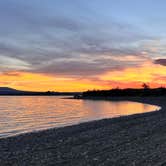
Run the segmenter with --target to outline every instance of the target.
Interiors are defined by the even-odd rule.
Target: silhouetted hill
[[[4,95],[17,94],[22,94],[26,92],[14,89],[7,87],[0,87],[0,95]]]
[[[43,96],[47,96],[60,95],[74,95],[78,93],[70,92],[52,92],[54,91],[41,92],[25,91],[17,90],[12,88],[6,87],[0,87],[0,95],[20,95],[24,96],[25,95],[34,96],[32,95],[36,96],[34,95],[41,96],[39,95]]]
[[[0,91],[5,91],[16,90],[14,89],[7,87],[0,87]]]

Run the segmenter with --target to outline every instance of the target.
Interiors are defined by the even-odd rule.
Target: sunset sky
[[[143,82],[148,84],[152,87],[166,86],[166,2],[162,0],[71,0],[0,0],[0,86],[14,88],[22,90],[47,91],[47,90],[62,91],[84,91],[90,89],[109,89],[117,87],[124,88],[131,87],[140,88]]]

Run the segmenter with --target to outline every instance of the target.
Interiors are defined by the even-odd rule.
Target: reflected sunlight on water
[[[75,124],[82,122],[100,119],[106,118],[110,118],[120,116],[159,110],[159,107],[151,105],[133,102],[123,101],[119,102],[104,101],[82,100],[66,99],[62,99],[62,97],[50,96],[49,97],[45,96],[31,96],[25,97],[21,96],[13,97],[5,96],[7,97],[0,97],[0,137],[9,136],[26,132],[30,132],[34,131],[48,128],[65,126]]]

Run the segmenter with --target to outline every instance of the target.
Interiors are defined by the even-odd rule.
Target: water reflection
[[[8,136],[25,132],[30,132],[36,130],[45,129],[53,127],[58,127],[63,126],[80,123],[81,122],[100,119],[120,116],[146,112],[157,110],[159,109],[159,107],[150,105],[133,102],[127,102],[129,101],[121,102],[101,101],[83,100],[61,99],[61,97],[40,97],[42,96],[36,97],[9,97],[0,97],[0,136]]]

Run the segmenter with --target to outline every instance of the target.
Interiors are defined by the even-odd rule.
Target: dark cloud
[[[57,76],[57,75],[78,78],[88,77],[97,76],[108,71],[111,71],[122,70],[129,67],[136,67],[142,64],[142,61],[139,62],[133,61],[115,60],[110,58],[108,60],[108,56],[107,58],[102,57],[100,58],[98,57],[97,59],[93,58],[86,59],[86,57],[85,56],[82,60],[81,58],[71,60],[66,58],[66,59],[61,60],[57,61],[56,59],[51,61],[48,63],[43,63],[43,65],[39,66],[35,69],[34,68],[34,72],[43,73],[45,73]]]
[[[153,62],[156,64],[159,64],[165,66],[166,66],[166,59],[157,59]]]

